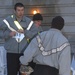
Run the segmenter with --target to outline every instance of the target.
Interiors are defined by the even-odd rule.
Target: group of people
[[[57,16],[53,18],[51,24],[51,28],[47,31],[42,31],[44,30],[40,26],[43,20],[43,18],[41,14],[39,13],[35,14],[32,19],[32,20],[24,15],[25,8],[23,4],[21,3],[16,3],[14,7],[14,14],[9,16],[3,20],[1,24],[0,25],[0,38],[4,38],[5,39],[4,48],[6,49],[7,53],[7,71],[8,75],[17,75],[18,71],[19,73],[20,66],[22,66],[27,67],[29,64],[29,62],[32,62],[33,65],[35,63],[33,70],[34,69],[33,75],[70,75],[70,64],[71,58],[70,49],[70,45],[68,41],[65,36],[61,33],[61,30],[64,26],[64,20],[61,16]],[[20,73],[18,74],[20,75],[26,75],[26,73],[24,72]]]

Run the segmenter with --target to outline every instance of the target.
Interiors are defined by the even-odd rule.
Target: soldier
[[[23,54],[20,58],[20,61],[22,65],[22,66],[26,67],[31,60],[33,59],[33,62],[37,63],[36,64],[34,71],[34,74],[32,75],[70,75],[70,63],[71,59],[70,54],[71,56],[70,51],[70,45],[68,41],[61,32],[62,27],[63,29],[64,23],[64,19],[60,16],[55,16],[57,17],[53,18],[51,25],[51,29],[47,31],[45,31],[41,33],[32,40],[24,52],[24,56]],[[26,71],[23,71],[23,67],[20,68],[20,69],[23,74],[26,75]]]
[[[38,28],[41,33],[43,30],[41,26],[42,25],[43,17],[40,13],[37,13],[33,15],[33,18],[32,18],[35,24]]]
[[[29,41],[32,37],[33,39],[33,36],[37,34],[39,31],[38,29],[31,19],[25,16],[24,15],[25,8],[23,4],[21,3],[16,3],[14,7],[14,14],[9,16],[5,19],[3,21],[0,25],[0,29],[3,31],[0,31],[1,32],[0,35],[1,33],[0,37],[5,39],[5,42],[4,46],[7,51],[7,67],[8,75],[17,75],[17,73],[19,70],[20,63],[19,62],[19,58],[22,54],[24,49],[26,48],[29,43]]]
[[[41,27],[43,19],[43,16],[39,13],[37,13],[33,15],[32,20],[33,20],[35,24],[38,29],[38,31],[40,31],[40,34],[43,30],[42,27]],[[28,64],[34,69],[35,65],[35,63],[33,61]],[[39,34],[39,32],[37,33]]]

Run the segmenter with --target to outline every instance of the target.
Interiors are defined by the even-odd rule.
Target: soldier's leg
[[[16,54],[11,53],[7,53],[7,71],[8,75],[17,75],[17,71],[18,73],[17,69],[18,71],[18,59],[16,55]]]

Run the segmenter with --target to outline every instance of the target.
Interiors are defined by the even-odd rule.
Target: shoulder
[[[69,43],[68,39],[61,33],[60,34],[59,32],[57,41],[58,45],[63,45],[61,44]]]
[[[31,20],[29,17],[25,16],[24,15],[23,19],[28,22],[32,21]]]
[[[54,29],[50,29],[49,34],[49,35],[54,37],[52,38],[58,42],[56,43],[62,44],[69,41],[68,40],[65,36],[64,36],[60,30]]]
[[[8,16],[4,19],[8,19],[7,20],[11,18],[11,15]]]
[[[55,29],[54,31],[53,29],[53,32],[56,38],[60,41],[64,40],[65,41],[69,41],[67,39],[60,30]]]
[[[12,17],[8,16],[7,17],[3,19],[0,24],[5,24],[4,21],[4,19],[6,19],[8,22],[11,18]]]
[[[64,40],[64,41],[68,41],[68,40],[62,33],[58,33],[60,34],[58,38]]]
[[[49,31],[44,31],[39,34],[39,35],[42,40],[43,40],[48,32]]]
[[[36,44],[37,40],[37,36],[39,36],[41,40],[44,38],[47,32],[48,31],[44,31],[39,34],[33,39],[32,38],[32,42]]]

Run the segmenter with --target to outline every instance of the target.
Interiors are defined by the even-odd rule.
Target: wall
[[[25,15],[31,18],[32,18],[33,15],[32,12],[35,8],[37,10],[43,15],[44,19],[42,26],[42,27],[44,30],[48,30],[50,27],[52,18],[55,16],[60,15],[64,18],[65,22],[65,26],[62,31],[63,31],[64,35],[68,38],[71,44],[72,50],[74,50],[75,48],[75,0],[0,0],[0,21],[2,21],[2,19],[9,15],[13,13],[13,8],[14,4],[18,2],[22,2],[25,6]]]

